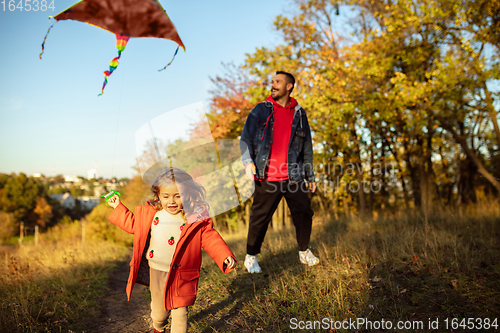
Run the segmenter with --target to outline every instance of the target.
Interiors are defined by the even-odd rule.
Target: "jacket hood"
[[[206,220],[210,218],[208,211],[205,206],[200,206],[195,209],[195,210],[187,219],[187,224],[188,224],[197,223],[195,222]]]
[[[292,97],[290,97],[290,104],[287,106],[285,107],[289,108],[293,108],[297,106],[298,104],[298,102]],[[282,107],[282,106],[275,101],[272,96],[273,95],[269,95],[269,96],[266,100],[272,103],[277,106]]]

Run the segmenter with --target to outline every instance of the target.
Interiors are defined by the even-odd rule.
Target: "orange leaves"
[[[211,108],[210,125],[214,139],[227,138],[235,138],[240,135],[242,129],[246,118],[252,107],[251,103],[241,95],[230,97],[217,96],[211,99]]]
[[[211,96],[210,103],[210,112],[208,116],[210,126],[214,139],[236,139],[241,134],[246,118],[254,105],[250,100],[252,90],[260,85],[249,78],[248,70],[242,66],[236,66],[233,64],[223,64],[225,71],[225,75],[210,79],[215,86],[210,91]]]
[[[45,198],[41,197],[38,197],[36,201],[36,206],[33,212],[39,216],[37,222],[40,226],[45,227],[52,217],[52,206],[50,206],[47,202]]]

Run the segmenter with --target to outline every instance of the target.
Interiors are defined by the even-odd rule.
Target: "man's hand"
[[[253,181],[255,179],[254,177],[256,174],[256,170],[255,165],[254,163],[250,163],[246,165],[245,170],[246,174],[249,179]]]
[[[314,182],[310,182],[308,183],[309,191],[312,193],[314,193],[316,189],[316,183]]]
[[[236,263],[233,257],[230,256],[225,259],[224,264],[225,264],[227,269],[233,269],[235,267]]]

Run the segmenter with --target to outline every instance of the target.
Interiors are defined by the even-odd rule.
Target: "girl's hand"
[[[227,269],[233,269],[235,267],[236,263],[235,259],[232,257],[230,256],[225,259],[224,264],[225,264]]]
[[[115,195],[108,199],[108,203],[111,207],[115,208],[119,205],[120,201],[120,197],[119,196],[115,194]]]

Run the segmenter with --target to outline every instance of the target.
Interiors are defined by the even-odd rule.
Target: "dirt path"
[[[118,268],[110,277],[108,289],[101,301],[100,315],[96,318],[90,318],[86,332],[97,333],[147,333],[152,332],[150,314],[149,296],[146,294],[149,290],[147,287],[136,284],[133,290],[131,300],[127,302],[126,289],[127,281],[129,273],[129,262],[125,261],[120,263]]]

